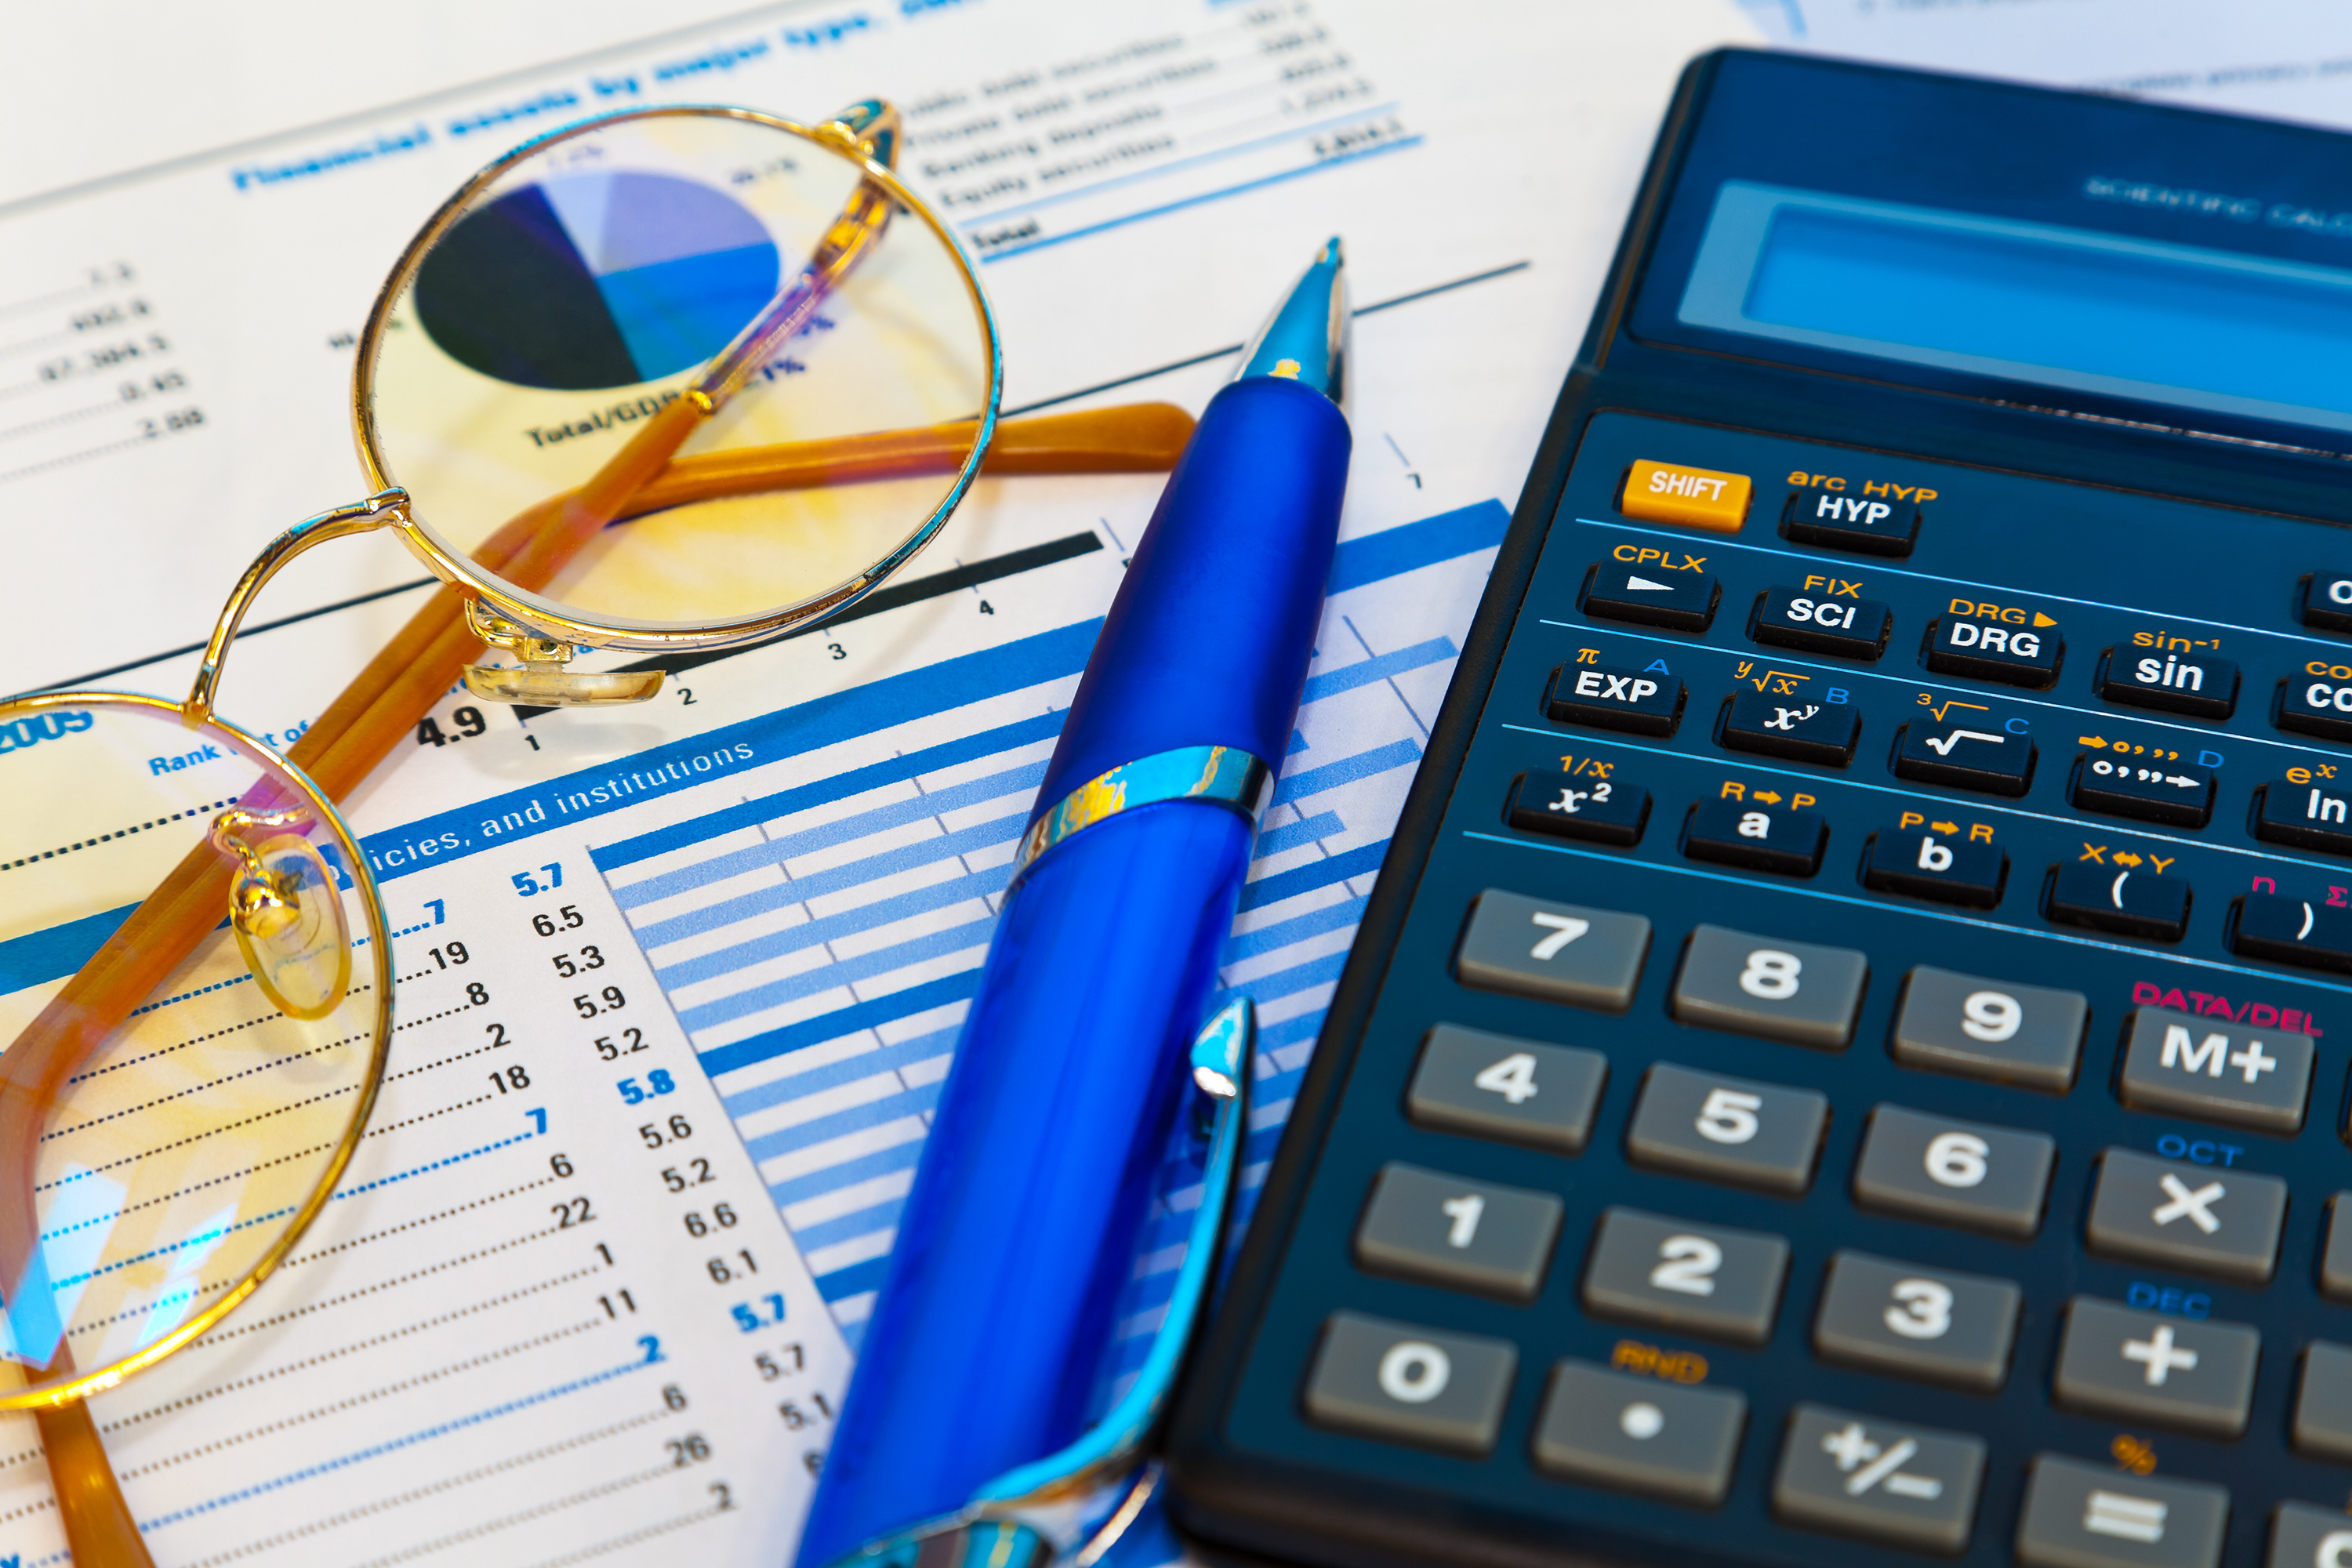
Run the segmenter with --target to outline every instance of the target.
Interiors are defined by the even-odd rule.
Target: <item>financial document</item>
[[[400,979],[390,1081],[344,1186],[282,1271],[213,1334],[92,1405],[127,1497],[158,1563],[572,1563],[690,1551],[723,1563],[789,1559],[1034,791],[1096,632],[1163,476],[989,479],[901,580],[818,632],[687,666],[644,708],[523,713],[452,693],[346,805],[392,911]],[[89,682],[179,697],[232,577],[271,531],[358,493],[347,428],[351,358],[373,291],[417,224],[473,168],[520,139],[606,108],[679,100],[742,102],[808,121],[878,92],[907,110],[904,170],[980,258],[1006,342],[1007,410],[1162,398],[1197,410],[1232,369],[1232,353],[1328,234],[1345,235],[1358,307],[1350,494],[1314,669],[1221,977],[1262,1016],[1249,1182],[1261,1179],[1526,468],[1592,303],[1675,73],[1693,53],[1753,34],[1723,3],[1410,5],[1361,0],[1145,0],[1083,8],[1038,0],[779,5],[455,89],[0,208],[0,525],[17,580],[55,585],[24,604],[0,652],[0,689]],[[224,715],[286,744],[422,600],[421,572],[394,543],[373,539],[321,549],[272,584],[228,668]],[[0,1566],[60,1563],[64,1543],[31,1421],[0,1416]],[[1111,1396],[1156,1327],[1194,1194],[1176,1159],[1135,1278],[1103,1394]],[[1144,1529],[1129,1561],[1165,1560],[1165,1531]]]

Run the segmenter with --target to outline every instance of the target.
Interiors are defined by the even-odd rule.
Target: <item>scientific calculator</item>
[[[1845,1568],[1938,1560],[2047,1568],[2352,1568],[2352,138],[2305,128],[1798,57],[1728,51],[1695,63],[1673,106],[1608,287],[1519,505],[1219,1317],[1192,1377],[1171,1445],[1172,1517],[1210,1561],[1354,1565],[1615,1563]]]

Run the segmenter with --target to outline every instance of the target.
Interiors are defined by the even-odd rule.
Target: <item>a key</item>
[[[2231,949],[2240,955],[2327,972],[2352,972],[2352,910],[2264,893],[2249,893],[2235,900],[2228,931]]]
[[[2053,1093],[2065,1093],[2074,1080],[2089,1013],[2087,998],[2080,993],[2022,985],[1923,965],[1910,971],[1890,1044],[1893,1057],[1906,1067],[2023,1086]]]
[[[1705,1508],[1720,1504],[1728,1489],[1747,1415],[1747,1400],[1739,1392],[1710,1386],[1688,1387],[1611,1371],[1585,1361],[1557,1362],[1533,1437],[1534,1464],[1540,1471],[1566,1479]]]
[[[1550,1194],[1471,1181],[1399,1162],[1389,1162],[1378,1174],[1355,1236],[1356,1261],[1367,1269],[1520,1301],[1532,1300],[1538,1292],[1564,1212],[1564,1204]]]
[[[2233,711],[2240,684],[2239,666],[2231,661],[2209,656],[2118,647],[2105,650],[2094,681],[2097,694],[2107,701],[2217,721],[2229,719]]]
[[[1742,800],[1703,800],[1693,808],[1684,828],[1683,851],[1689,858],[1796,877],[1811,877],[1818,871],[1829,835],[1822,813],[1808,806],[1780,804],[1780,793],[1759,791]]]
[[[2185,932],[2194,895],[2186,878],[2105,862],[2078,859],[2054,867],[2044,912],[2051,921],[2165,942],[2178,942]]]
[[[2133,1014],[2117,1089],[2123,1103],[2133,1110],[2187,1117],[2282,1135],[2294,1134],[2303,1124],[2316,1055],[2315,1042],[2307,1035],[2283,1030],[2253,1030],[2171,1009],[2142,1006]]]
[[[1645,787],[1620,778],[1593,778],[1556,770],[1532,770],[1517,780],[1506,812],[1511,826],[1519,830],[1626,847],[1639,843],[1653,808],[1650,795]]]
[[[1725,1077],[1661,1062],[1648,1072],[1626,1134],[1626,1153],[1636,1164],[1793,1196],[1808,1188],[1831,1112],[1827,1097],[1817,1092]]]
[[[1788,1267],[1789,1244],[1778,1236],[1717,1226],[1696,1225],[1621,1206],[1603,1211],[1582,1281],[1581,1299],[1586,1310],[1598,1317],[1645,1323],[1747,1345],[1760,1345],[1769,1338]]]
[[[1651,925],[1645,917],[1530,898],[1490,888],[1482,892],[1470,915],[1455,956],[1456,973],[1466,985],[1612,1012],[1622,1012],[1631,1005],[1650,942]]]
[[[1867,888],[1964,907],[1992,908],[2000,902],[2008,871],[2007,854],[1990,845],[1956,837],[1948,830],[1954,825],[1942,824],[1942,834],[1930,829],[1883,830],[1872,836],[1864,853],[1862,879]]]
[[[1801,587],[1773,586],[1759,597],[1751,614],[1748,636],[1760,645],[1788,647],[1865,662],[1876,661],[1884,650],[1893,627],[1892,610],[1885,604],[1854,596],[1850,591],[1860,585],[1825,577]]]
[[[2011,797],[2021,796],[2030,790],[2037,756],[2035,745],[2022,730],[2012,733],[1987,710],[1974,712],[1952,711],[1940,722],[1920,714],[1902,728],[1891,765],[1896,776],[1909,781]]]
[[[1867,959],[1858,951],[1759,936],[1715,925],[1700,925],[1690,937],[1671,995],[1671,1011],[1678,1021],[1824,1049],[1842,1050],[1850,1043],[1867,979]]]
[[[2045,1453],[2033,1459],[2015,1542],[2017,1561],[2026,1568],[2219,1568],[2230,1504],[2227,1489],[2207,1482],[2124,1473],[2112,1468]]]
[[[1517,1350],[1508,1341],[1439,1331],[1343,1310],[1328,1320],[1307,1380],[1304,1404],[1308,1419],[1321,1426],[1424,1447],[1473,1455],[1490,1453],[1499,1431],[1517,1362]]]
[[[2210,818],[2215,793],[2214,771],[2182,757],[2162,758],[2085,753],[2077,759],[2069,793],[2071,803],[2078,809],[2181,827],[2202,828]]]
[[[1813,1348],[1823,1360],[1882,1373],[1991,1393],[2002,1386],[2008,1373],[2022,1293],[2013,1282],[1979,1275],[1911,1265],[1848,1249],[1833,1255],[1813,1326]]]
[[[1588,570],[1580,605],[1588,616],[1703,634],[1710,625],[1721,595],[1720,584],[1713,575],[1696,570],[1668,570],[1646,563],[1637,569],[1613,561],[1601,561]]]
[[[1988,1451],[1985,1443],[1970,1435],[1895,1423],[1812,1405],[1799,1405],[1789,1421],[1772,1495],[1775,1512],[1791,1523],[1949,1556],[1967,1547]]]
[[[1571,1156],[1583,1150],[1607,1076],[1607,1058],[1595,1050],[1557,1047],[1442,1024],[1430,1030],[1406,1098],[1407,1115],[1417,1125],[1444,1131],[1513,1142]]]
[[[1671,737],[1677,726],[1686,700],[1686,689],[1680,679],[1663,672],[1593,665],[1565,664],[1554,670],[1546,700],[1546,715],[1556,722],[1574,723],[1657,737]]]

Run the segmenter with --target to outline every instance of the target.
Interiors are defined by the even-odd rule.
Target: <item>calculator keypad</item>
[[[1683,1022],[1829,1050],[1842,1050],[1849,1044],[1868,975],[1867,959],[1860,952],[1758,936],[1719,926],[1700,925],[1690,937],[1672,993],[1672,1015]]]
[[[1392,1161],[1378,1175],[1355,1237],[1355,1258],[1365,1268],[1521,1301],[1531,1300],[1538,1292],[1563,1218],[1563,1204],[1552,1194],[1471,1181]]]
[[[1769,1339],[1789,1266],[1790,1246],[1780,1237],[1723,1226],[1696,1225],[1625,1207],[1612,1207],[1601,1215],[1582,1282],[1582,1303],[1596,1316],[1671,1329],[1739,1344],[1757,1345]]]
[[[2260,1333],[2243,1325],[2215,1321],[2183,1320],[2088,1297],[2076,1297],[2069,1306],[2053,1385],[2060,1402],[2089,1413],[2223,1437],[2239,1436],[2247,1425],[2261,1344]]]
[[[1850,1249],[1838,1252],[1832,1260],[1812,1329],[1812,1346],[1822,1360],[1895,1376],[1990,1392],[1998,1390],[2007,1379],[2023,1293],[2010,1280],[1889,1260]]]
[[[1806,1527],[1857,1536],[1914,1550],[1952,1555],[1969,1542],[1987,1455],[1985,1443],[1969,1435],[1897,1424],[1841,1410],[1801,1404],[1789,1423],[1771,1498],[1780,1517]]]
[[[1747,1415],[1747,1400],[1736,1391],[1685,1386],[1616,1372],[1586,1362],[1564,1360],[1555,1365],[1533,1438],[1533,1460],[1539,1472],[1559,1478],[1706,1509],[1719,1504],[1729,1488]]]
[[[1583,1150],[1608,1074],[1607,1058],[1596,1051],[1549,1045],[1441,1024],[1430,1032],[1407,1095],[1407,1115],[1419,1126],[1573,1155]]]
[[[1647,1074],[1625,1136],[1628,1157],[1635,1163],[1686,1175],[1788,1194],[1801,1194],[1810,1184],[1829,1117],[1829,1100],[1819,1093],[1692,1070],[1661,1062]]]
[[[1854,1568],[1951,1555],[1976,1568],[2352,1568],[2352,1334],[2330,1317],[2352,1307],[2352,645],[2311,638],[2275,563],[2315,565],[2315,591],[2352,576],[2352,555],[2305,523],[1849,452],[1610,414],[1595,417],[1456,775],[1444,781],[1385,972],[1341,994],[1359,1023],[1308,1165],[1292,1166],[1288,1237],[1264,1288],[1263,1340],[1228,1408],[1237,1447],[1344,1477],[1359,1500],[1404,1492],[1553,1543],[1614,1563],[1675,1560]],[[1344,1313],[1383,1322],[1377,1355],[1444,1334],[1516,1355],[1483,1458],[1434,1462],[1418,1448],[1472,1454],[1471,1436],[1363,1416],[1385,1397],[1367,1361],[1356,1406],[1301,1400]],[[1672,428],[1706,470],[1790,480],[1790,509],[1706,537],[1625,525],[1611,488]],[[1940,490],[1907,558],[1791,523],[1868,482]],[[1464,1266],[1445,1203],[1554,1198],[1550,1237],[1497,1269]],[[1391,1237],[1371,1221],[1393,1182],[1417,1229]],[[2095,561],[2062,518],[2104,507]],[[1908,534],[1917,506],[1888,498],[1885,521]],[[2232,554],[2199,554],[2226,523]]]
[[[2315,1457],[2342,1464],[2352,1464],[2352,1346],[2316,1340],[2306,1350],[2298,1379],[2292,1436],[2297,1448]]]
[[[2122,1149],[2108,1149],[2101,1160],[2084,1235],[2094,1253],[2253,1285],[2266,1283],[2273,1276],[2288,1203],[2286,1184],[2261,1174],[2168,1162]]]
[[[2032,1461],[2015,1544],[2017,1560],[2027,1568],[2217,1568],[2230,1510],[2226,1489],[2207,1483],[2130,1473],[2045,1453]]]
[[[1941,1117],[1883,1104],[1873,1111],[1852,1182],[1854,1201],[1866,1209],[2021,1238],[2031,1237],[2039,1226],[2057,1156],[2056,1142],[2047,1135]]]
[[[1889,1046],[1894,1058],[1906,1067],[2027,1087],[2051,1093],[2064,1093],[2074,1082],[2089,1012],[2088,1000],[2081,993],[2025,985],[1923,965],[1910,971]]]
[[[1517,1350],[1507,1341],[1449,1332],[1342,1310],[1328,1322],[1306,1384],[1304,1403],[1309,1417],[1320,1425],[1423,1447],[1480,1456],[1493,1449],[1517,1363]]]

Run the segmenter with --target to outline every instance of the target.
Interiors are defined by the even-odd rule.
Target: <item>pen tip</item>
[[[1245,350],[1235,380],[1262,375],[1297,381],[1326,395],[1344,408],[1344,363],[1349,313],[1342,241],[1335,235],[1319,247],[1308,267]]]
[[[1317,257],[1317,264],[1345,265],[1341,237],[1336,235],[1328,239]]]

